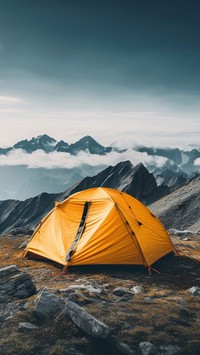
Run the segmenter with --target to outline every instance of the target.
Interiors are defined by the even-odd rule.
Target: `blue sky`
[[[128,144],[130,142],[151,145],[179,146],[199,144],[200,122],[199,118],[200,100],[200,26],[199,17],[200,3],[195,0],[100,0],[70,0],[0,0],[0,121],[1,125],[0,138],[0,146],[6,146],[19,140],[45,133],[72,143],[88,133],[102,143],[107,144],[116,141]]]

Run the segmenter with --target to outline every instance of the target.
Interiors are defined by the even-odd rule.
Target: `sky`
[[[199,145],[200,123],[199,115],[200,109],[200,2],[195,0],[41,0],[0,0],[0,147],[9,146],[22,139],[29,138],[46,133],[58,140],[62,139],[71,144],[85,135],[91,135],[102,144],[108,145],[114,142],[121,145],[141,144],[155,146],[178,147]]]

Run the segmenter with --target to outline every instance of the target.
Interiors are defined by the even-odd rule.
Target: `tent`
[[[35,231],[24,252],[24,256],[38,256],[49,259],[66,266],[105,264],[116,264],[143,265],[150,268],[153,263],[165,255],[176,250],[166,230],[157,217],[153,215],[149,209],[136,199],[129,195],[120,191],[109,188],[98,187],[79,192],[72,195],[62,202],[56,202],[54,208],[43,218]]]

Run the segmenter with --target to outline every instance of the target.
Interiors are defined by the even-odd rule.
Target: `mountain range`
[[[90,136],[86,136],[74,143],[70,144],[66,142],[57,140],[45,134],[33,138],[30,140],[25,139],[7,148],[0,148],[0,200],[13,199],[17,199],[24,200],[42,193],[42,192],[53,193],[58,193],[66,190],[76,183],[79,183],[82,179],[94,176],[110,165],[110,163],[114,155],[114,161],[120,161],[127,160],[125,153],[128,152],[128,157],[132,157],[131,161],[133,165],[137,165],[138,159],[134,163],[135,155],[139,154],[139,158],[144,159],[144,166],[154,175],[157,185],[163,187],[178,187],[190,180],[191,176],[200,172],[200,165],[196,165],[197,159],[200,158],[200,149],[184,150],[177,148],[170,149],[170,148],[135,147],[128,150],[127,148],[118,148],[111,145],[108,147],[102,145]],[[27,154],[29,161],[32,159],[41,160],[41,166],[29,166],[19,157],[18,162],[7,163],[14,153],[20,153]],[[55,168],[49,167],[45,165],[50,155],[54,153],[54,158],[59,162],[61,152],[65,162],[64,166],[59,165]],[[156,158],[163,159],[162,165],[156,163]],[[33,156],[37,153],[43,152],[43,155]],[[78,159],[78,163],[72,166],[71,161],[76,162]],[[85,162],[83,156],[79,154],[85,154],[84,157],[88,157]],[[100,161],[98,157],[102,157]]]
[[[12,146],[7,148],[0,148],[0,154],[7,154],[13,150],[20,149],[28,153],[32,153],[37,150],[42,150],[47,153],[54,152],[52,151],[63,152],[68,153],[72,155],[77,155],[81,151],[86,151],[92,154],[105,155],[115,148],[109,147],[105,147],[100,144],[90,136],[86,136],[82,138],[78,141],[74,143],[70,144],[62,140],[58,141],[51,137],[46,134],[40,136],[34,137],[30,140],[25,139],[18,142]]]

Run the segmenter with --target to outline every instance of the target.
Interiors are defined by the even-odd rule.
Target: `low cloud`
[[[196,166],[200,166],[200,158],[197,158],[194,162],[195,167]]]
[[[59,152],[52,152],[48,154],[41,150],[38,150],[30,154],[27,153],[22,150],[18,149],[10,152],[9,154],[0,156],[0,166],[11,166],[24,165],[30,168],[44,168],[48,169],[65,168],[70,169],[76,167],[80,167],[86,164],[92,166],[106,165],[107,166],[111,165],[115,165],[121,161],[130,160],[134,166],[138,164],[138,163],[142,163],[146,166],[153,165],[160,167],[164,165],[167,160],[166,158],[155,156],[149,156],[148,154],[139,152],[129,149],[126,152],[120,153],[114,151],[106,155],[92,155],[86,152],[80,152],[77,156],[73,156],[67,153]]]

